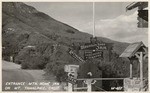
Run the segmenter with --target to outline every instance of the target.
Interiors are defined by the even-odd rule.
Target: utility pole
[[[93,2],[93,39],[95,36],[95,2]]]

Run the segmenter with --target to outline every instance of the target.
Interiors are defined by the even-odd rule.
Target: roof
[[[141,7],[144,8],[148,7],[148,2],[134,2],[132,3],[126,7],[126,10],[131,10],[137,7]]]
[[[138,42],[130,44],[124,51],[120,56],[121,57],[130,57],[134,56],[135,53],[143,46],[145,46],[142,41],[140,42]]]

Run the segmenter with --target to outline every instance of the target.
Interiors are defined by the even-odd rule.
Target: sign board
[[[129,79],[131,78],[125,78],[124,81],[124,90],[127,91],[140,91],[141,84],[141,80],[138,78]]]
[[[103,56],[103,52],[101,51],[85,51],[85,59],[89,59],[102,57]]]
[[[77,72],[79,68],[79,65],[65,65],[64,70],[65,68],[65,72]]]
[[[69,54],[77,60],[81,62],[86,62],[84,60],[71,50],[69,50]]]
[[[69,77],[67,78],[67,82],[68,82],[72,84],[76,84],[77,80],[73,78]]]
[[[89,43],[85,44],[86,45],[79,47],[82,49],[80,50],[85,50],[84,55],[85,53],[84,57],[87,61],[87,59],[99,58],[103,56],[103,52],[102,51],[107,49],[107,45],[104,43],[97,43],[91,44],[93,43]]]
[[[82,50],[106,50],[107,48],[105,43],[97,43],[93,44],[89,43],[90,44],[86,44],[82,46],[80,46],[81,51]]]

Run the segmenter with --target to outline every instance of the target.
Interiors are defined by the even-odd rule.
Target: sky
[[[143,41],[145,45],[148,45],[148,29],[146,28],[138,28],[137,25],[138,22],[137,17],[137,9],[129,10],[131,11],[126,11],[126,6],[133,2],[96,2],[95,5],[95,30],[94,35],[98,37],[105,37],[116,41],[132,43],[135,42]],[[53,18],[57,20],[67,24],[79,30],[80,31],[88,33],[93,34],[93,3],[91,2],[26,2],[26,4],[27,4],[34,7],[39,11],[43,12],[47,14]]]

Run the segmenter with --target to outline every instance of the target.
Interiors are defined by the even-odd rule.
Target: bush
[[[32,69],[44,69],[46,64],[47,64],[43,57],[38,55],[39,56],[31,56],[33,57],[30,56],[25,59],[24,62],[21,63],[22,68],[27,69],[27,68]]]
[[[21,63],[22,68],[25,69],[44,69],[46,64],[49,62],[49,56],[45,55],[41,55],[43,54],[37,52],[36,49],[28,48],[24,49],[23,49],[15,59],[15,62],[20,64]]]
[[[48,75],[51,71],[54,75],[55,75],[58,82],[62,82],[66,81],[67,74],[68,73],[64,72],[64,65],[65,65],[63,61],[51,61],[46,65],[46,69],[45,70]]]
[[[76,33],[75,32],[69,29],[65,31],[72,34]]]
[[[28,67],[27,63],[23,62],[21,64],[21,68],[23,69],[27,69]]]

